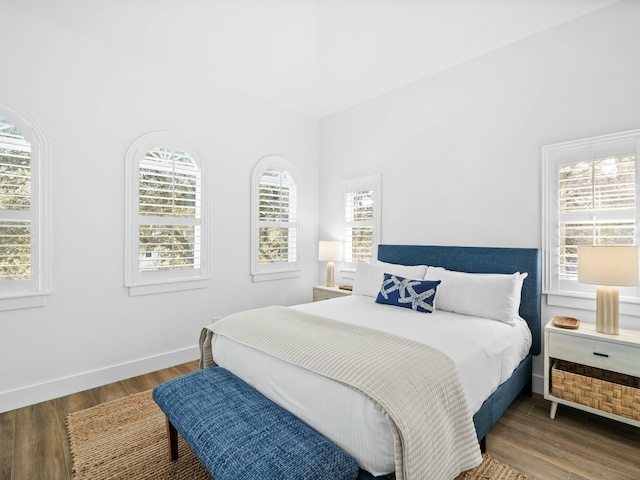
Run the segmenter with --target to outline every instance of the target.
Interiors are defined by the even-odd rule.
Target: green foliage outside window
[[[560,279],[577,279],[577,247],[584,246],[633,245],[636,233],[635,214],[636,200],[635,155],[625,155],[623,156],[560,165],[558,171],[559,212],[561,220],[559,224],[560,246]]]
[[[31,280],[31,222],[20,212],[29,212],[31,207],[31,160],[30,147],[18,129],[6,119],[0,117],[0,281],[15,280]]]
[[[258,215],[260,226],[258,230],[259,239],[259,263],[276,263],[293,261],[295,257],[295,237],[296,233],[295,224],[296,213],[295,208],[295,184],[289,172],[272,169],[266,169],[261,178],[259,188],[259,202]]]
[[[373,222],[374,214],[374,194],[373,190],[363,190],[359,191],[347,192],[346,197],[346,213],[347,230],[346,234],[347,244],[350,248],[346,256],[348,261],[355,262],[373,259],[373,226],[369,225]],[[358,225],[358,223],[365,223],[365,225]]]
[[[139,226],[139,271],[170,270],[180,270],[198,268],[200,263],[199,247],[200,241],[200,228],[197,221],[200,217],[200,171],[194,160],[187,153],[160,148],[155,148],[147,153],[139,167],[139,213],[141,217],[149,217],[150,222]],[[161,223],[164,218],[167,223]]]

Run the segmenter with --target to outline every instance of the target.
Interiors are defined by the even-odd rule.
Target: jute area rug
[[[67,417],[67,426],[73,460],[73,480],[105,480],[109,479],[126,480],[167,479],[182,480],[213,480],[179,435],[179,459],[172,462],[169,457],[164,415],[151,398],[151,391],[147,391],[72,414]],[[457,480],[533,480],[485,454],[480,466],[459,476]]]

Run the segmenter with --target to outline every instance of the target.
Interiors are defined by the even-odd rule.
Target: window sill
[[[593,311],[596,309],[596,302],[594,294],[588,294],[569,292],[543,292],[547,298],[547,305]],[[619,312],[621,315],[636,316],[640,317],[640,299],[636,298],[626,297],[621,296],[619,300]]]
[[[30,308],[42,307],[46,305],[47,293],[32,294],[34,295],[17,296],[0,298],[0,311],[6,311]]]
[[[129,292],[129,296],[138,296],[156,294],[175,292],[205,288],[207,285],[207,280],[201,279],[189,280],[177,282],[171,282],[154,284],[134,285],[128,286]]]
[[[252,273],[253,278],[253,282],[259,282],[276,280],[299,277],[301,273],[301,269],[295,269],[297,270],[292,270],[276,272]]]

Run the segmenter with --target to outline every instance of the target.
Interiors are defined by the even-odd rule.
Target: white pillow
[[[387,273],[407,278],[423,280],[428,267],[423,265],[415,266],[406,266],[378,261],[373,263],[359,262],[356,267],[356,270],[352,292],[353,295],[363,295],[373,297],[377,297],[384,279],[384,274]]]
[[[452,271],[439,267],[429,266],[425,278],[427,280],[441,280],[436,297],[436,309],[498,320],[513,325],[515,318],[519,318],[519,311],[523,281],[529,274],[517,272],[513,274],[478,274]]]

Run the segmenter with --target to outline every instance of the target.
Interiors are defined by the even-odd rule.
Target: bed
[[[456,364],[462,388],[455,396],[464,398],[480,448],[484,450],[486,434],[521,390],[531,394],[531,357],[540,353],[540,316],[541,268],[539,249],[390,245],[379,245],[378,260],[388,270],[390,264],[408,269],[401,272],[416,272],[415,268],[425,267],[424,277],[445,275],[436,266],[450,271],[474,274],[492,274],[506,278],[519,272],[521,294],[515,310],[521,318],[509,323],[477,316],[439,310],[437,293],[435,312],[426,317],[409,309],[380,304],[363,293],[362,275],[357,271],[354,295],[324,302],[294,306],[296,314],[362,324],[362,328],[376,329],[390,318],[394,319],[390,332],[395,338],[421,336],[419,342],[434,342],[433,346]],[[399,466],[403,472],[395,472],[401,479],[405,470],[398,449],[399,437],[404,438],[404,433],[397,434],[395,422],[381,404],[362,394],[357,387],[343,385],[332,376],[309,372],[315,368],[291,363],[275,352],[266,353],[255,346],[205,329],[201,340],[204,367],[215,363],[229,370],[279,405],[295,414],[332,440],[356,458],[362,469],[359,478],[366,479],[385,476]],[[441,404],[456,403],[446,400],[422,409],[437,411]],[[475,348],[485,360],[475,358],[469,353]],[[438,285],[441,293],[451,281],[445,280]],[[467,338],[462,338],[451,330],[468,332]],[[313,346],[311,342],[303,349],[306,357]],[[317,357],[322,357],[331,349],[327,348]],[[379,281],[376,276],[373,287],[378,288]],[[421,435],[428,435],[424,427]]]

